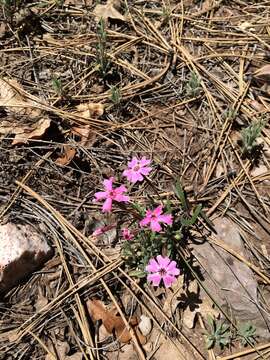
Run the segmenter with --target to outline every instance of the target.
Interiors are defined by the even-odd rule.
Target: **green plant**
[[[245,155],[249,154],[250,155],[255,152],[260,148],[260,145],[258,145],[257,140],[260,135],[262,130],[265,125],[264,121],[260,120],[260,121],[253,123],[246,128],[242,130],[241,135],[242,136],[241,143],[242,141],[243,154]]]
[[[237,335],[239,339],[240,339],[243,346],[252,345],[254,345],[256,341],[256,327],[254,327],[251,323],[247,322],[240,325],[237,329]]]
[[[231,343],[232,338],[230,330],[230,326],[221,321],[217,321],[210,316],[209,315],[207,319],[208,321],[210,329],[210,330],[211,331],[206,333],[206,343],[207,349],[210,349],[217,345],[219,345],[222,350],[225,346],[226,346]]]
[[[179,201],[180,205],[174,207],[170,201],[165,202],[163,212],[166,214],[173,214],[173,220],[171,226],[166,226],[162,232],[155,232],[142,228],[138,229],[131,240],[123,242],[122,247],[122,255],[128,268],[132,269],[130,275],[138,277],[145,277],[145,268],[151,258],[165,252],[166,255],[173,258],[177,252],[177,248],[184,245],[183,244],[182,240],[190,227],[194,225],[202,214],[202,206],[200,203],[192,212],[190,209],[186,197],[186,195],[179,181],[176,182],[175,189],[175,193]],[[146,209],[137,203],[132,203],[133,212],[136,212],[136,217],[141,218],[145,217]]]
[[[188,96],[190,96],[194,97],[198,96],[201,90],[201,80],[200,78],[195,71],[192,71],[190,75],[190,77],[186,85],[186,92]]]
[[[107,33],[105,29],[105,22],[103,18],[101,18],[98,24],[97,29],[98,42],[97,45],[97,63],[99,67],[99,71],[103,79],[106,76],[109,68],[109,62],[106,49],[107,47]]]
[[[54,90],[57,94],[59,96],[62,94],[63,88],[61,79],[56,79],[58,78],[54,77],[52,79],[52,85]]]
[[[163,6],[162,9],[162,15],[164,23],[167,24],[170,19],[171,15],[172,12],[170,8],[166,6]]]
[[[121,92],[120,88],[119,88],[116,86],[112,86],[111,89],[111,94],[110,98],[112,102],[116,105],[118,105],[121,101]]]

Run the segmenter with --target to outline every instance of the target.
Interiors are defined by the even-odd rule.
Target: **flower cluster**
[[[151,258],[144,270],[148,273],[147,280],[155,286],[159,286],[162,279],[165,287],[170,287],[176,279],[180,272],[176,266],[176,262],[171,260],[167,257],[163,257],[159,255],[155,258]],[[114,186],[115,178],[111,177],[103,181],[104,191],[100,191],[94,194],[94,202],[98,202],[104,200],[102,207],[102,212],[112,212],[112,207],[114,202],[119,203],[126,203],[130,202],[130,197],[126,194],[127,190],[126,185]],[[161,224],[172,225],[173,221],[172,215],[170,214],[163,213],[163,206],[159,205],[154,210],[146,209],[145,216],[139,223],[140,228],[149,227],[153,233],[159,233],[163,230]],[[122,176],[124,177],[133,184],[143,181],[145,176],[148,176],[153,169],[149,166],[152,161],[143,157],[141,159],[134,157],[128,164],[127,169],[123,171]],[[121,234],[123,239],[127,241],[132,241],[135,236],[133,232],[127,228],[123,228]],[[109,226],[97,229],[96,229],[92,235],[98,236],[112,228]]]

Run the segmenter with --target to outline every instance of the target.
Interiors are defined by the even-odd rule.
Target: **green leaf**
[[[181,225],[185,227],[189,227],[191,224],[191,219],[181,218]]]
[[[213,318],[209,315],[207,315],[207,319],[209,326],[210,324],[211,330],[215,330],[215,323]]]
[[[194,223],[198,220],[197,219],[201,212],[202,206],[200,203],[195,209],[192,216],[190,220],[191,224],[190,225],[196,224]]]
[[[174,191],[176,195],[180,201],[183,209],[186,211],[188,210],[188,207],[186,199],[185,193],[179,180],[178,179],[174,188]]]
[[[142,278],[146,276],[146,273],[144,271],[140,270],[133,270],[129,272],[129,274],[131,277],[135,277]]]
[[[215,344],[215,340],[211,338],[207,338],[206,343],[207,349],[211,349],[214,345]]]

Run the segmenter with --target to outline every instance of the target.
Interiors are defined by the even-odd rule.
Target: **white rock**
[[[12,223],[8,223],[0,226],[0,293],[8,290],[19,283],[24,278],[36,270],[46,261],[52,256],[52,250],[47,243],[45,238],[35,230],[35,228],[29,225],[17,225]]]
[[[152,329],[152,322],[150,318],[144,315],[141,315],[140,320],[140,322],[138,326],[142,334],[145,336],[149,335]]]

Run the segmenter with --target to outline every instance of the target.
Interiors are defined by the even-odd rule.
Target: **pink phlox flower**
[[[162,279],[166,288],[170,287],[176,280],[176,277],[180,274],[180,270],[178,269],[175,261],[171,261],[169,257],[164,257],[160,255],[159,255],[155,258],[157,259],[151,258],[146,268],[146,270],[148,273],[147,277],[147,281],[151,283],[155,286],[159,286]]]
[[[135,183],[138,181],[143,181],[144,177],[148,175],[152,169],[153,168],[146,166],[151,163],[151,160],[147,159],[143,156],[141,159],[134,157],[133,157],[131,161],[128,164],[128,169],[127,169],[123,172],[123,176],[127,178],[130,182]]]
[[[135,237],[134,236],[128,228],[123,228],[122,231],[122,237],[126,240],[131,240]]]
[[[95,230],[92,234],[92,236],[99,236],[114,228],[115,228],[116,225],[114,223],[113,225],[109,225],[100,227]]]
[[[149,224],[152,231],[156,232],[160,232],[162,229],[160,223],[164,223],[168,225],[172,225],[172,215],[170,214],[162,214],[163,207],[164,206],[160,205],[158,207],[153,210],[146,210],[146,214],[145,218],[140,221],[140,225],[141,227],[146,226]]]
[[[112,203],[113,201],[120,202],[128,202],[129,200],[129,196],[122,194],[127,191],[126,187],[124,185],[118,186],[120,187],[113,188],[114,177],[110,177],[109,179],[105,179],[103,182],[104,188],[105,186],[105,191],[101,192],[98,192],[94,194],[95,198],[95,201],[99,201],[105,199],[102,209],[103,212],[110,212],[112,209]]]

